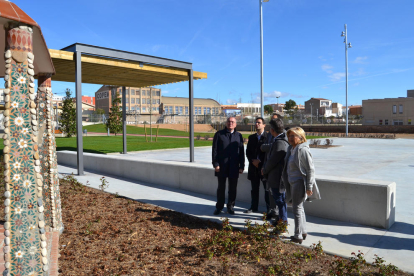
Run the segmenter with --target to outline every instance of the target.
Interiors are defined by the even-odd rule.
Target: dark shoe
[[[266,220],[271,221],[269,220],[276,219],[277,220],[278,219],[278,215],[277,215],[273,213],[268,213],[266,216]]]
[[[290,237],[290,238],[292,242],[302,244],[303,240],[304,239],[298,239],[293,236]]]
[[[232,215],[236,214],[235,213],[233,209],[234,208],[227,208],[227,213],[231,214]]]
[[[307,236],[307,234],[302,234],[303,240],[306,240]]]
[[[252,208],[248,208],[250,209],[244,211],[243,213],[251,213],[255,212],[255,213],[259,211],[257,210],[253,210]]]
[[[221,212],[221,210],[217,209],[216,208],[213,214],[216,215],[220,214]]]

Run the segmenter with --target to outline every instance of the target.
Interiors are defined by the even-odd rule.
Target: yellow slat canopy
[[[98,56],[86,55],[82,54],[81,63],[82,61],[82,83],[100,84],[131,87],[146,87],[180,82],[189,80],[189,75],[187,70],[139,63],[134,61],[119,60]],[[60,50],[49,49],[50,54],[57,74],[52,76],[52,80],[56,81],[75,82],[75,66],[74,53]],[[193,80],[203,79],[207,79],[207,73],[193,71]]]

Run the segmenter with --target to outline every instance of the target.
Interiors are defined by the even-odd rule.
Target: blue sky
[[[195,71],[208,72],[208,79],[193,82],[195,97],[214,98],[224,104],[239,102],[258,102],[260,89],[259,20],[259,0],[139,0],[97,1],[93,0],[51,1],[14,0],[14,2],[40,24],[49,48],[59,49],[77,42],[191,62]],[[276,103],[276,95],[281,95],[279,102],[284,102],[290,99],[302,104],[311,97],[321,97],[345,104],[345,55],[343,39],[340,35],[346,22],[348,26],[348,40],[353,46],[349,51],[349,104],[361,104],[362,99],[406,96],[406,89],[414,89],[414,20],[412,16],[414,0],[385,1],[381,0],[271,0],[263,5],[264,45],[264,81],[265,103]],[[165,96],[188,96],[188,85],[183,83],[160,86]],[[68,87],[74,91],[74,83],[53,82],[53,93],[61,93]],[[83,84],[83,95],[93,95],[100,86]]]

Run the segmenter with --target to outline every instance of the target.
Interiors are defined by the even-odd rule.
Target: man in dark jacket
[[[217,199],[216,208],[214,215],[220,214],[224,206],[225,199],[226,179],[228,178],[229,185],[228,194],[227,210],[229,214],[234,214],[234,208],[237,190],[237,185],[239,174],[243,173],[245,163],[244,152],[243,138],[241,134],[235,130],[236,126],[236,119],[233,117],[228,117],[226,124],[226,128],[217,132],[216,133],[213,140],[212,151],[212,163],[215,170],[215,175],[218,179]]]
[[[284,166],[284,158],[285,158],[287,149],[289,145],[284,128],[283,122],[281,119],[278,119],[270,121],[270,132],[274,138],[274,142],[270,145],[262,145],[261,149],[265,151],[269,151],[269,156],[264,167],[262,169],[262,173],[267,179],[267,183],[272,192],[273,197],[277,206],[279,210],[279,215],[278,219],[275,223],[281,220],[287,223],[287,208],[285,200],[285,193],[280,193],[279,188],[282,174]]]
[[[249,162],[248,173],[248,178],[251,182],[251,207],[247,210],[243,212],[245,213],[258,212],[259,196],[260,182],[262,181],[265,191],[265,200],[267,208],[267,212],[268,216],[271,216],[271,202],[274,205],[273,199],[270,203],[270,194],[266,182],[261,173],[262,166],[263,166],[266,153],[260,150],[261,145],[268,141],[268,136],[271,136],[271,134],[265,131],[265,123],[263,117],[258,117],[255,122],[256,134],[249,135],[248,142],[246,152],[246,156]],[[275,206],[272,207],[275,209]]]

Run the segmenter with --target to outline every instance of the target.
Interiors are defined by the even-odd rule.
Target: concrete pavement
[[[321,240],[324,250],[337,254],[350,256],[352,252],[360,250],[364,253],[367,260],[371,262],[376,254],[403,270],[414,273],[414,265],[412,261],[414,257],[414,210],[412,182],[412,177],[414,170],[414,140],[400,139],[393,140],[371,139],[352,139],[336,138],[333,143],[344,147],[325,149],[312,149],[316,167],[317,174],[359,177],[366,179],[372,179],[391,180],[397,182],[397,205],[396,222],[388,231],[359,225],[307,216],[309,237],[303,244],[308,246]],[[216,198],[204,195],[147,183],[139,183],[117,178],[106,176],[110,185],[107,191],[113,193],[117,192],[121,195],[144,202],[207,219],[220,222],[220,217],[229,217],[232,224],[237,227],[243,227],[247,218],[260,222],[261,214],[244,214],[243,210],[248,208],[250,204],[236,201],[236,213],[233,217],[225,213],[220,216],[212,216]],[[150,151],[127,154],[124,158],[170,160],[187,162],[189,154],[187,149],[174,149],[176,150]],[[195,148],[195,158],[197,163],[210,166],[211,148]],[[86,172],[85,176],[76,177],[82,184],[88,181],[91,187],[98,188],[100,183],[99,179],[102,175]],[[59,172],[63,175],[77,172],[72,168],[59,166]],[[293,220],[289,213],[289,233],[293,233]]]

